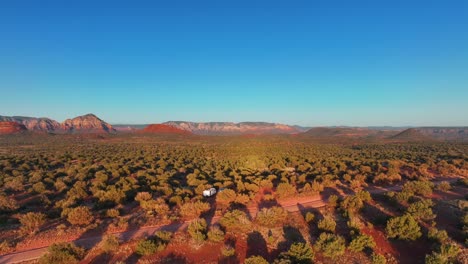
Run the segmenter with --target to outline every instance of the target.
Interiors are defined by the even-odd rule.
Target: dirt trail
[[[143,227],[139,229],[113,233],[122,241],[128,241],[133,239],[137,239],[150,236],[155,232],[161,230],[174,231],[186,229],[190,221],[174,223],[168,225]],[[289,212],[296,212],[300,210],[299,207],[306,209],[311,208],[319,208],[326,205],[326,201],[324,201],[320,195],[313,195],[315,196],[297,197],[282,201],[278,201],[279,205]],[[47,245],[46,247],[36,248],[8,254],[0,256],[0,264],[13,263],[18,263],[32,260],[40,258],[47,250]],[[101,241],[104,235],[88,237],[67,242],[73,242],[77,245],[86,248],[92,247]],[[396,185],[385,188],[368,188],[368,191],[372,193],[382,193],[388,191],[396,191],[401,189],[401,185]],[[258,206],[249,206],[247,209],[252,217],[258,213]],[[443,181],[454,182],[458,180],[458,178],[448,178],[440,179],[440,178],[432,183],[438,183]],[[210,222],[212,224],[217,223],[220,217],[219,215],[214,215]]]

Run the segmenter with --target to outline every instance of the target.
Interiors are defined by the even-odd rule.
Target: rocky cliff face
[[[151,124],[142,130],[143,133],[147,133],[166,134],[173,134],[188,135],[193,134],[189,131],[185,130],[169,125],[163,124]]]
[[[61,129],[68,132],[93,132],[100,133],[98,132],[112,133],[116,131],[112,126],[99,118],[93,114],[86,114],[88,115],[79,116],[72,119],[68,119],[64,121],[61,125]]]
[[[36,132],[61,133],[112,133],[116,131],[111,125],[100,119],[93,114],[88,114],[83,116],[79,116],[72,119],[68,119],[62,123],[60,123],[54,120],[47,118],[24,117],[18,116],[0,116],[0,122],[2,121],[15,122],[23,125],[30,131]]]
[[[0,123],[0,134],[10,134],[17,133],[25,131],[27,131],[27,128],[22,124],[15,122],[7,121],[3,121],[1,122]]]
[[[202,123],[190,122],[174,121],[170,121],[163,124],[173,126],[180,129],[188,131],[195,134],[208,135],[225,135],[248,134],[293,134],[302,132],[302,130],[297,127],[280,124],[261,122],[243,122],[239,123],[225,122],[214,122]]]
[[[56,131],[61,129],[61,127],[60,123],[54,120],[47,118],[38,118],[30,117],[14,116],[10,117],[6,116],[0,116],[0,121],[9,121],[18,123],[22,124],[29,130],[34,131],[51,132]]]

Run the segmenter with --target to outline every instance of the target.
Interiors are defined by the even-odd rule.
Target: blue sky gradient
[[[92,112],[110,123],[156,123],[171,120],[208,121],[265,121],[310,126],[333,125],[367,126],[371,125],[416,126],[468,125],[468,1],[174,1],[29,1],[18,0],[0,2],[0,115],[46,116],[62,121],[67,118]]]

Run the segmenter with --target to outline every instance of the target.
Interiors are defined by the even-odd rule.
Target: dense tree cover
[[[126,224],[143,224],[147,221],[165,222],[206,218],[217,209],[221,209],[223,215],[219,220],[220,227],[209,227],[198,219],[190,224],[188,232],[193,240],[201,242],[208,239],[212,243],[221,243],[227,235],[251,232],[253,226],[267,229],[276,228],[288,219],[286,212],[279,207],[264,208],[252,217],[240,209],[262,194],[263,201],[319,194],[332,188],[346,186],[355,193],[341,198],[334,194],[328,197],[329,206],[338,209],[330,212],[344,212],[350,219],[364,211],[366,206],[373,202],[369,192],[362,190],[368,185],[404,184],[403,191],[389,192],[388,196],[402,208],[405,215],[389,219],[386,230],[388,237],[413,240],[422,235],[418,222],[434,221],[433,203],[428,199],[434,190],[449,191],[451,185],[443,182],[435,187],[428,179],[435,175],[468,175],[468,145],[451,143],[375,144],[346,145],[330,144],[312,144],[291,138],[277,137],[240,138],[218,137],[187,140],[181,139],[165,140],[157,137],[113,138],[109,139],[70,137],[65,140],[57,135],[38,139],[28,138],[0,140],[0,221],[5,229],[15,230],[18,221],[24,234],[35,234],[51,220],[70,226],[86,227],[95,222],[108,221],[115,225]],[[320,235],[315,248],[331,258],[344,253],[345,239],[334,232],[337,224],[331,216],[322,217],[309,212],[305,216],[307,223],[315,222],[320,230],[327,232]],[[168,241],[156,236],[138,243],[137,252],[142,255],[151,254],[164,248]],[[347,238],[351,252],[373,247],[373,242],[361,233]],[[213,186],[219,191],[216,198],[203,198],[202,191]],[[435,240],[446,240],[444,233],[432,230],[428,236]],[[465,213],[461,217],[461,223],[468,230],[468,218]],[[109,249],[119,243],[109,238]],[[289,250],[301,251],[305,244]],[[442,254],[440,249],[434,254]]]

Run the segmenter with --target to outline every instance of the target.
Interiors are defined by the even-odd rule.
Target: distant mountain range
[[[200,135],[238,135],[289,134],[305,138],[325,140],[370,139],[384,139],[390,141],[453,141],[468,141],[468,127],[349,127],[336,126],[332,127],[317,127],[311,128],[264,122],[242,122],[238,123],[228,122],[203,122],[169,121],[162,124],[140,125],[129,125],[121,124],[113,126],[92,114],[88,114],[65,120],[62,124],[49,118],[41,118],[18,116],[0,116],[0,134],[19,133],[26,131],[61,134],[66,133],[133,133],[172,134],[187,135],[191,134]]]
[[[17,116],[0,116],[0,122],[13,122],[24,125],[28,131],[38,132],[55,133],[115,133],[116,131],[112,126],[99,118],[93,114],[86,114],[88,115],[79,116],[72,119],[68,119],[61,123],[51,119],[47,118],[41,118]]]
[[[295,134],[300,133],[306,131],[300,127],[274,123],[260,122],[243,122],[239,123],[227,122],[209,122],[203,123],[180,121],[169,121],[164,123],[165,125],[169,125],[183,130],[188,131],[194,134],[205,135],[229,135],[252,134]]]

